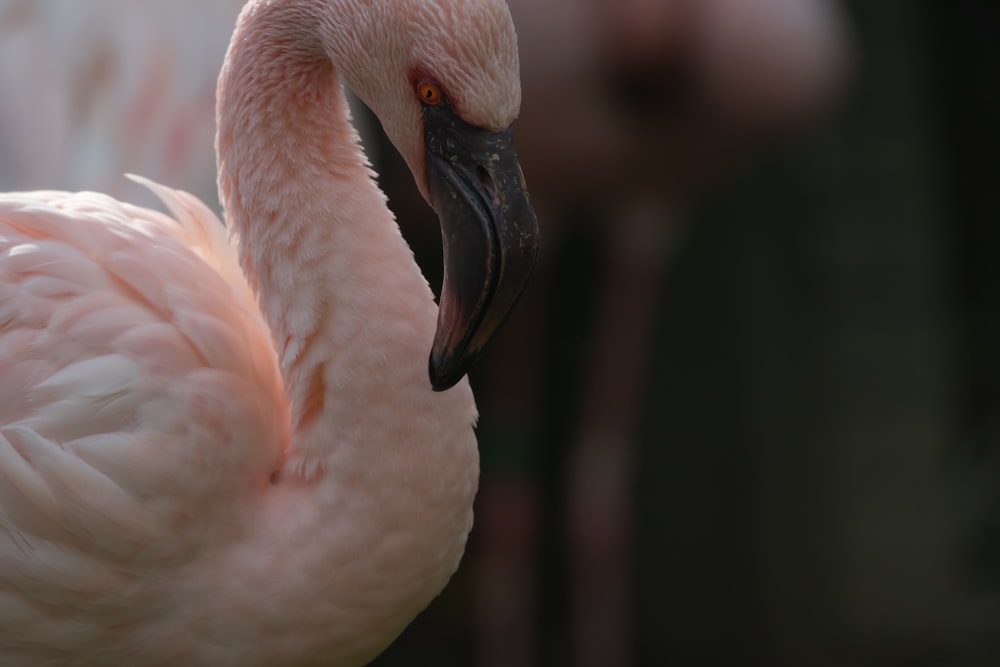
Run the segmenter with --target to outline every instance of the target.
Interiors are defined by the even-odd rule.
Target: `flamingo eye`
[[[422,102],[427,105],[436,106],[442,102],[443,96],[441,89],[437,84],[427,80],[422,80],[417,85],[417,92]]]

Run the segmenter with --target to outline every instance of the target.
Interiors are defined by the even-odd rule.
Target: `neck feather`
[[[218,88],[218,139],[220,189],[230,226],[238,236],[241,262],[272,333],[290,403],[293,436],[289,460],[296,472],[311,475],[326,465],[336,443],[370,441],[373,433],[390,430],[386,437],[406,437],[414,425],[373,412],[378,405],[404,404],[427,416],[456,411],[441,420],[443,427],[474,418],[470,395],[464,386],[449,398],[431,393],[425,365],[437,318],[433,297],[396,225],[360,146],[336,68],[318,38],[319,17],[305,11],[323,2],[264,3],[241,18],[242,39],[233,42]]]
[[[289,632],[323,638],[324,651],[339,642],[352,656],[371,657],[437,594],[457,566],[471,522],[471,508],[478,477],[478,455],[472,428],[476,412],[467,381],[444,393],[432,392],[426,366],[436,320],[434,300],[377,186],[354,131],[336,67],[315,34],[323,1],[290,0],[251,4],[242,15],[221,75],[217,98],[219,184],[228,223],[239,239],[240,261],[271,331],[289,401],[291,440],[281,478],[264,510],[258,544],[247,544],[232,561],[241,581],[276,581],[272,603],[303,622],[288,624]],[[296,557],[272,564],[260,555],[272,553],[275,540]]]

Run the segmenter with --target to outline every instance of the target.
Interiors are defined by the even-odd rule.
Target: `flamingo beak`
[[[538,252],[539,237],[536,216],[530,204],[519,163],[513,146],[511,128],[495,133],[466,123],[446,104],[435,107],[425,107],[425,153],[430,201],[438,215],[441,226],[445,269],[436,332],[429,360],[429,376],[434,391],[448,390],[463,377],[514,306],[532,274]]]

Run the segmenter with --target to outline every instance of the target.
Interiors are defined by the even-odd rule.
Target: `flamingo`
[[[486,554],[477,568],[478,657],[483,665],[532,665],[538,661],[539,633],[547,635],[544,644],[568,646],[575,665],[628,665],[637,663],[634,564],[634,475],[644,386],[659,381],[647,375],[651,360],[657,355],[654,322],[662,300],[659,293],[674,251],[682,244],[690,206],[735,153],[815,119],[837,96],[850,69],[850,34],[841,2],[828,0],[508,0],[519,31],[525,102],[518,125],[524,166],[531,174],[535,205],[544,212],[550,260],[560,255],[560,246],[586,209],[590,237],[603,241],[604,277],[589,302],[594,308],[589,362],[585,367],[577,401],[560,398],[581,416],[572,431],[564,459],[552,474],[512,457],[486,478],[479,494],[479,543]],[[520,442],[527,450],[553,416],[543,410],[541,364],[523,361],[543,359],[546,324],[552,324],[548,268],[551,262],[536,275],[533,288],[498,344],[516,350],[521,363],[488,362],[489,382],[479,400],[503,431],[497,446]],[[538,589],[542,578],[537,555],[545,532],[542,487],[560,486],[558,476],[565,475],[566,494],[560,528],[565,528],[567,621],[540,618]],[[565,628],[566,642],[552,641]]]
[[[177,0],[167,3],[138,3],[127,0],[91,0],[83,4],[75,0],[0,0],[0,173],[0,190],[21,190],[43,184],[66,190],[96,189],[119,198],[128,195],[145,204],[157,203],[154,196],[121,177],[122,171],[133,171],[191,192],[213,207],[217,206],[214,155],[206,149],[214,134],[215,83],[242,0]]]
[[[44,191],[0,195],[0,665],[361,665],[376,656],[443,587],[458,566],[471,525],[478,475],[474,398],[464,375],[523,291],[537,255],[537,228],[509,130],[521,103],[514,27],[504,0],[252,0],[241,13],[218,81],[216,144],[219,190],[230,235],[206,206],[190,194],[133,176],[160,197],[173,217],[97,194]],[[439,309],[396,225],[351,124],[341,77],[376,114],[442,223],[445,269]]]

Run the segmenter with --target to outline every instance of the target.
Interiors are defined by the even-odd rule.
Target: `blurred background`
[[[524,105],[514,133],[543,231],[542,261],[525,299],[472,376],[481,408],[482,484],[469,552],[450,586],[375,664],[509,666],[748,665],[1000,665],[1000,261],[1000,205],[995,164],[1000,151],[1000,5],[990,0],[842,0],[509,0],[520,35]],[[153,199],[120,176],[127,170],[191,191],[217,207],[212,147],[214,83],[241,1],[0,0],[0,189],[99,189],[145,205]],[[403,165],[362,108],[358,110],[381,181],[432,285],[440,284],[440,244],[436,224]]]

